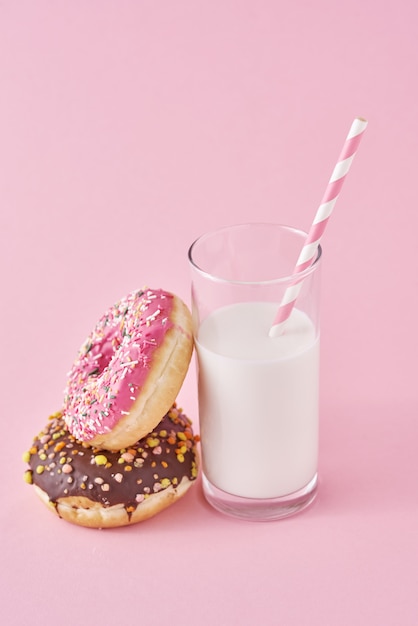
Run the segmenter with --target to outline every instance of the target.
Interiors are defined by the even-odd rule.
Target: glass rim
[[[192,267],[202,276],[211,279],[212,281],[226,284],[245,285],[264,285],[282,283],[287,283],[294,279],[295,274],[264,280],[237,280],[224,278],[205,270],[196,263],[193,257],[193,250],[198,244],[211,237],[222,233],[228,231],[251,227],[263,227],[274,228],[300,235],[305,239],[308,234],[301,229],[284,224],[279,223],[259,222],[249,222],[226,226],[206,232],[195,239],[188,249],[188,259]],[[311,264],[302,271],[297,273],[298,282],[313,273],[321,260],[322,254],[322,246],[318,243],[317,254]]]

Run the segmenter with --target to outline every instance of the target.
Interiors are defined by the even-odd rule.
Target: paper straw
[[[355,155],[367,125],[367,121],[359,117],[353,122],[342,149],[340,156],[332,174],[319,207],[296,264],[293,274],[295,278],[290,287],[286,290],[269,333],[270,337],[276,337],[282,335],[286,322],[292,311],[302,286],[303,282],[302,278],[297,279],[297,275],[311,265],[317,253],[318,246],[323,234]]]

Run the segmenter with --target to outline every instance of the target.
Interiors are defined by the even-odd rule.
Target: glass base
[[[288,517],[300,512],[309,506],[314,500],[317,494],[318,480],[317,473],[313,478],[305,487],[297,491],[282,497],[264,499],[248,498],[233,495],[223,491],[214,486],[203,473],[202,477],[203,491],[205,497],[209,504],[222,513],[238,518],[245,519],[251,521],[273,521]]]

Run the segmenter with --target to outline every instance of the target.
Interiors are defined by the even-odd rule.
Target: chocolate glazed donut
[[[34,486],[41,499],[62,518],[79,525],[96,528],[121,526],[145,520],[173,503],[185,493],[197,477],[198,461],[196,446],[198,436],[194,435],[190,420],[174,404],[154,430],[131,446],[116,452],[95,448],[77,440],[66,428],[62,412],[52,415],[47,425],[34,440],[30,450],[23,456],[29,467],[25,474],[25,480]]]

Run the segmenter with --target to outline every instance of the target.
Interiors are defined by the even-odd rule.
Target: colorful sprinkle
[[[27,451],[22,455],[22,459],[24,463],[29,463],[31,455],[29,451]]]
[[[101,454],[94,456],[94,460],[96,464],[96,465],[100,466],[105,465],[107,464],[108,460],[106,456],[102,454]]]

